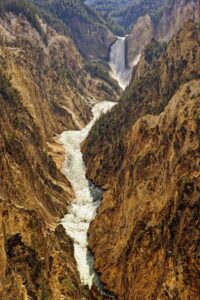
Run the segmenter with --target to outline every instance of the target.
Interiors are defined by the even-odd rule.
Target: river
[[[88,242],[87,234],[90,222],[94,219],[96,212],[101,200],[102,195],[101,190],[93,186],[85,177],[86,170],[81,151],[81,144],[86,138],[91,128],[98,117],[103,113],[105,113],[113,107],[116,103],[105,101],[95,105],[92,110],[93,114],[93,118],[89,124],[80,131],[76,130],[66,131],[60,135],[60,141],[64,146],[66,154],[64,163],[62,169],[63,174],[67,177],[71,184],[75,193],[75,198],[68,208],[68,212],[61,221],[67,233],[72,239],[74,243],[74,254],[80,274],[81,281],[83,285],[87,285],[91,288],[93,283],[100,287],[100,283],[98,277],[93,268],[93,259],[87,248]],[[125,57],[125,37],[117,37],[116,42],[111,46],[110,55],[110,60],[109,64],[112,71],[112,75],[124,90],[130,81],[132,69],[126,68]],[[132,65],[134,66],[138,61],[138,60]]]
[[[87,233],[90,223],[94,218],[101,199],[102,194],[100,190],[89,183],[85,176],[86,169],[81,152],[81,144],[86,138],[89,131],[98,117],[112,108],[115,103],[105,101],[95,105],[92,110],[93,114],[93,118],[89,124],[86,127],[79,131],[66,131],[61,134],[60,138],[60,142],[64,145],[66,154],[64,163],[62,169],[63,174],[65,175],[70,182],[72,186],[76,196],[72,203],[68,206],[68,213],[61,221],[67,233],[72,239],[74,243],[74,254],[80,274],[81,281],[83,285],[87,285],[91,288],[93,281],[99,286],[98,277],[93,268],[93,260],[92,256],[87,249]]]

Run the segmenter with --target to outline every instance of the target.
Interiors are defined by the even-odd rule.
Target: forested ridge
[[[24,15],[31,24],[40,34],[44,34],[40,23],[38,17],[44,18],[46,22],[57,30],[61,32],[69,33],[69,32],[68,28],[64,25],[64,23],[55,16],[48,11],[43,9],[39,7],[30,1],[28,0],[0,0],[0,13],[1,17],[4,17],[7,12],[11,12],[17,15]]]
[[[34,0],[28,0],[34,3],[39,7],[46,11],[50,12],[53,16],[55,16],[63,21],[63,23],[69,26],[70,26],[74,19],[77,18],[83,22],[85,23],[97,25],[103,25],[108,27],[112,31],[116,33],[120,30],[120,26],[119,26],[113,21],[107,17],[108,18],[103,18],[103,16],[97,12],[92,8],[84,4],[83,1],[79,0],[55,0],[51,1],[47,0],[46,1]]]
[[[124,0],[120,1],[110,0],[89,0],[85,3],[93,7],[103,15],[108,16],[116,22],[126,30],[133,24],[135,23],[140,16],[144,16],[147,12],[151,16],[154,21],[157,22],[162,14],[163,8],[172,4],[172,0],[155,0],[151,1],[147,0]]]
[[[2,17],[7,12],[11,12],[17,14],[17,15],[22,14],[27,18],[40,34],[44,35],[44,41],[45,39],[45,35],[42,30],[39,18],[43,19],[48,25],[52,27],[58,32],[66,34],[71,36],[81,54],[87,58],[101,58],[105,59],[108,55],[109,46],[114,40],[114,34],[121,34],[121,27],[109,18],[105,18],[93,9],[84,4],[84,2],[80,0],[52,0],[54,1],[44,0],[41,1],[37,0],[0,0],[0,12]],[[94,45],[93,40],[98,39],[98,43]]]

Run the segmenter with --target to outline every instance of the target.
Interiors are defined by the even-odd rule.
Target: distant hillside
[[[175,33],[176,33],[180,30],[186,21],[190,20],[196,20],[197,23],[200,18],[200,4],[199,0],[175,0],[170,6],[168,0],[168,3],[162,11],[152,15],[151,11],[145,15],[140,17],[134,24],[131,29],[128,36],[127,41],[127,61],[130,66],[137,56],[151,40],[153,37],[161,41],[169,41]]]
[[[96,10],[101,12],[108,16],[117,22],[123,27],[127,29],[136,22],[139,17],[145,15],[147,12],[156,22],[159,17],[163,7],[171,3],[171,0],[151,0],[153,1],[145,0],[108,0],[87,0],[86,3],[91,6],[95,8]]]
[[[44,18],[47,23],[59,32],[66,32],[70,33],[78,48],[84,57],[92,59],[107,59],[110,45],[115,39],[113,32],[116,34],[120,33],[120,27],[113,21],[108,18],[104,18],[100,14],[96,13],[93,9],[87,6],[80,0],[52,0],[54,1],[44,0],[0,0],[0,10],[2,15],[6,11],[13,11],[16,13],[25,13],[30,22],[40,30],[38,22],[34,16],[36,14]]]
[[[132,0],[86,0],[85,2],[88,6],[92,6],[94,8],[99,12],[101,12],[110,16],[112,16],[113,14],[117,14],[116,15],[120,12],[127,9],[127,8],[130,4],[131,6]]]
[[[104,18],[97,13],[91,8],[87,6],[80,0],[51,0],[53,1],[45,0],[28,0],[35,4],[41,9],[46,12],[50,13],[54,17],[60,19],[63,23],[69,30],[79,50],[85,57],[90,58],[95,58],[106,59],[108,56],[108,52],[110,44],[114,41],[115,38],[113,32],[118,33],[120,29],[115,23],[107,18]]]
[[[127,29],[128,28],[137,21],[138,18],[148,13],[156,24],[158,21],[162,14],[163,8],[171,4],[173,0],[150,0],[152,1],[146,0],[132,0],[131,2],[126,9],[122,9],[121,11],[115,12],[111,14],[112,18],[117,19],[119,23]]]

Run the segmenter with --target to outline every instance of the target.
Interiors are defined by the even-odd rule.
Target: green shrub
[[[17,91],[11,86],[10,82],[6,76],[2,73],[0,71],[0,94],[4,100],[11,104],[16,104],[18,103],[19,95]]]
[[[165,51],[167,47],[167,43],[165,42],[160,42],[153,39],[146,47],[144,51],[145,59],[148,63],[152,63],[158,59],[161,54]]]
[[[119,91],[119,87],[117,83],[109,74],[109,70],[107,66],[99,62],[87,62],[85,65],[85,70],[93,77],[99,78],[103,80],[109,84],[111,86],[117,90],[115,91]],[[105,83],[103,87],[104,89],[105,87]]]
[[[29,3],[25,0],[0,0],[0,11],[1,15],[4,14],[6,13],[4,12],[12,12],[18,15],[20,14],[24,15],[27,19],[37,31],[41,34],[43,34],[43,31],[41,27],[40,23],[38,19],[38,13],[37,8],[33,5]]]

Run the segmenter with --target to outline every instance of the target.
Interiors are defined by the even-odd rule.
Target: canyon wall
[[[1,96],[0,101],[0,143],[1,147],[0,164],[0,178],[1,182],[0,195],[0,218],[1,238],[0,247],[1,255],[0,259],[1,271],[0,281],[1,285],[0,293],[1,299],[29,299],[49,299],[59,299],[62,294],[72,299],[79,295],[80,281],[73,255],[73,244],[65,234],[63,227],[58,226],[59,219],[66,211],[66,207],[73,197],[73,192],[70,185],[56,167],[52,159],[47,153],[46,147],[39,129],[35,123],[33,118],[24,105],[18,93],[11,85],[8,79],[1,72],[0,79]]]
[[[91,117],[90,98],[94,97],[99,101],[104,100],[104,97],[116,99],[117,93],[104,81],[98,78],[93,78],[84,70],[84,62],[80,54],[77,50],[72,40],[69,36],[58,33],[41,20],[41,25],[45,34],[45,38],[24,18],[20,18],[10,14],[6,18],[0,19],[1,37],[1,41],[0,56],[2,69],[7,75],[11,77],[12,84],[20,93],[23,98],[24,104],[31,113],[37,123],[40,127],[44,135],[51,136],[55,132],[61,131],[65,128],[69,129],[76,128],[81,128],[88,122]],[[103,83],[111,93],[108,93],[100,88]]]
[[[66,234],[64,229],[60,224],[60,219],[67,211],[67,207],[74,198],[74,193],[70,184],[61,173],[51,155],[58,158],[58,167],[62,165],[63,148],[55,142],[54,137],[65,129],[79,129],[85,126],[91,118],[91,105],[97,100],[101,101],[105,98],[116,99],[120,90],[116,91],[102,79],[91,75],[86,69],[84,61],[70,36],[59,32],[50,26],[42,19],[38,18],[42,33],[22,13],[17,15],[10,12],[3,15],[0,19],[0,180],[0,227],[1,231],[0,242],[0,298],[4,300],[15,299],[89,299],[93,297],[87,287],[82,286],[74,257],[74,250],[72,241]],[[103,90],[102,85],[108,88]]]
[[[199,217],[199,191],[200,175],[199,171],[200,155],[199,124],[200,102],[200,60],[200,35],[199,26],[189,22],[170,42],[166,49],[155,40],[144,50],[139,64],[133,73],[132,81],[122,97],[118,105],[96,123],[83,146],[84,157],[87,165],[87,177],[104,190],[104,196],[96,218],[91,224],[89,232],[89,246],[94,255],[95,267],[106,287],[115,294],[118,299],[190,299],[195,300],[199,298],[199,234],[200,230]]]
[[[149,15],[147,13],[147,15],[140,17],[134,25],[126,41],[127,45],[127,63],[131,68],[131,65],[135,58],[141,53],[144,48],[151,40],[154,36],[155,35],[153,22],[152,21]]]
[[[189,0],[191,1],[183,0],[177,0],[172,2],[171,6],[164,8],[161,16],[157,21],[153,20],[148,13],[144,16],[141,16],[134,24],[127,39],[127,61],[130,66],[136,57],[144,48],[148,44],[152,38],[167,42],[171,39],[174,34],[176,34],[186,21],[191,20],[198,22],[200,18],[200,4],[198,0]]]
[[[25,1],[2,1],[0,23],[0,205],[0,298],[4,300],[19,299],[59,300],[66,299],[97,299],[108,296],[100,296],[97,290],[82,286],[74,257],[73,243],[59,223],[74,198],[74,193],[70,184],[60,171],[64,153],[62,147],[55,141],[55,137],[64,130],[83,128],[91,118],[91,107],[96,100],[118,100],[121,91],[108,75],[108,70],[98,65],[99,61],[85,61],[80,52],[87,58],[106,58],[109,46],[115,38],[106,26],[83,21],[79,14],[67,23],[68,19],[65,14],[61,17],[56,10],[63,12],[58,3],[73,3],[69,1],[28,1],[36,3],[54,4],[52,13],[57,12],[52,16],[48,10],[41,14]],[[88,177],[106,191],[97,218],[91,225],[89,243],[95,258],[95,266],[106,288],[117,295],[119,299],[141,299],[152,297],[160,299],[184,297],[197,300],[199,264],[196,257],[198,242],[197,238],[199,205],[197,194],[199,190],[197,165],[199,157],[197,152],[199,131],[199,28],[188,22],[186,27],[170,44],[167,49],[155,40],[144,50],[138,67],[134,69],[132,81],[118,106],[96,123],[83,148],[88,168]],[[151,20],[146,16],[146,21],[151,35]],[[64,26],[56,17],[66,21]],[[9,4],[3,11],[3,3]]]

